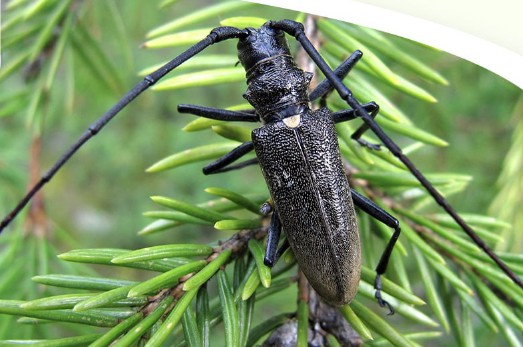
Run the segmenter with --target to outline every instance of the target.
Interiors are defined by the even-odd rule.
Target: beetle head
[[[237,45],[238,55],[240,62],[247,72],[247,73],[259,62],[272,57],[280,55],[290,55],[290,51],[284,33],[280,30],[274,29],[265,24],[258,29],[250,28],[246,28],[247,35],[240,38]]]
[[[247,28],[238,43],[238,54],[240,62],[245,67],[248,87],[244,96],[254,108],[264,123],[280,120],[289,116],[295,115],[298,109],[302,110],[308,102],[308,94],[307,90],[313,74],[304,71],[297,67],[292,56],[283,31],[271,27],[267,23],[258,29]]]

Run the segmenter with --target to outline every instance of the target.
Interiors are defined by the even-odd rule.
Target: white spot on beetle
[[[300,115],[293,115],[295,116],[288,117],[283,119],[284,124],[288,127],[291,128],[295,128],[299,126],[301,121],[301,119]]]

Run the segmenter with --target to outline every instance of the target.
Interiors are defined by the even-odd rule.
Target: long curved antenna
[[[32,198],[60,169],[76,152],[80,148],[90,139],[95,135],[125,107],[133,100],[171,71],[206,48],[215,43],[232,38],[238,38],[249,33],[233,27],[219,27],[212,30],[208,36],[185,51],[146,77],[123,96],[120,100],[95,122],[91,124],[85,132],[81,136],[54,164],[29,191],[17,205],[0,223],[0,233],[3,231]]]
[[[402,151],[371,117],[357,100],[353,97],[352,93],[335,74],[327,64],[306,36],[303,29],[303,24],[289,20],[283,20],[276,22],[271,22],[271,27],[282,30],[295,38],[301,45],[336,90],[342,99],[355,111],[357,116],[361,118],[391,152],[396,157],[402,162],[417,179],[435,200],[454,220],[479,248],[483,250],[513,282],[523,289],[523,282],[486,244],[458,214],[447,201],[434,187]]]

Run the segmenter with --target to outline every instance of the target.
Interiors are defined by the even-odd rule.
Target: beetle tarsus
[[[381,295],[382,287],[381,275],[379,274],[378,273],[375,279],[374,287],[376,291],[375,293],[375,297],[380,307],[386,307],[390,310],[389,311],[388,315],[392,315],[396,312],[395,311],[393,307],[390,303],[383,299]]]
[[[377,300],[380,307],[387,307],[389,311],[387,315],[392,315],[396,312],[395,311],[392,305],[388,302],[382,299],[381,295],[381,291],[376,291],[375,296],[375,297]]]
[[[361,146],[366,147],[372,150],[381,150],[381,144],[377,144],[369,142],[360,138],[356,139],[356,140]]]
[[[352,53],[350,57],[334,70],[334,72],[340,79],[344,79],[351,70],[360,59],[363,54],[361,51],[357,50]],[[314,90],[310,93],[309,98],[311,102],[317,99],[317,98],[321,98],[320,104],[324,103],[326,102],[326,98],[334,88],[328,79],[324,79],[321,83],[318,84]]]
[[[274,265],[274,263],[272,259],[271,259],[266,255],[264,258],[264,265],[266,265],[268,267],[272,268]]]

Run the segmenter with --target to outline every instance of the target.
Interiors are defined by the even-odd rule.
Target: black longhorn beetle
[[[334,124],[358,118],[365,123],[351,136],[363,145],[375,148],[379,146],[364,141],[360,137],[368,129],[372,130],[381,141],[411,172],[438,203],[485,253],[518,285],[523,288],[523,283],[494,253],[463,220],[442,196],[384,132],[374,120],[379,108],[374,102],[361,105],[341,81],[362,55],[358,50],[333,72],[305,35],[302,24],[289,20],[267,22],[258,29],[248,28],[220,27],[213,29],[208,36],[145,78],[132,89],[80,137],[27,194],[0,224],[0,232],[9,224],[32,197],[74,154],[86,142],[103,128],[114,116],[135,98],[172,70],[214,43],[230,39],[238,39],[238,57],[246,72],[248,88],[244,96],[254,108],[254,113],[230,111],[191,105],[179,105],[179,111],[209,118],[228,121],[262,122],[262,126],[252,131],[252,141],[246,142],[204,168],[204,174],[213,174],[256,163],[260,165],[273,201],[262,206],[263,212],[272,214],[264,263],[272,266],[283,249],[290,246],[301,269],[314,289],[330,304],[342,305],[351,301],[356,293],[360,277],[361,262],[359,236],[354,205],[394,230],[376,268],[375,296],[381,306],[386,306],[393,312],[392,307],[381,298],[381,275],[385,272],[391,253],[400,234],[399,221],[368,199],[350,188],[342,164]],[[295,38],[326,77],[309,96],[308,87],[312,74],[304,71],[296,65],[286,42],[285,33]],[[334,88],[351,109],[332,113],[328,109],[310,110],[308,103],[327,94]],[[253,149],[256,154],[256,159],[230,165]],[[278,249],[280,233],[283,228],[288,241]]]

